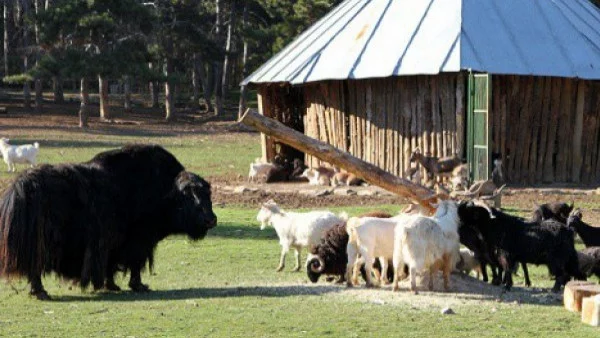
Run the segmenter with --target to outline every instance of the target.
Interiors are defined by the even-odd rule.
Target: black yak
[[[21,174],[5,191],[0,202],[0,275],[7,278],[14,276],[27,278],[31,286],[31,294],[40,299],[50,299],[41,282],[41,275],[53,272],[62,277],[76,281],[84,288],[91,283],[95,289],[120,290],[113,280],[118,270],[130,273],[129,287],[136,292],[149,291],[148,286],[141,282],[141,272],[147,264],[152,268],[154,250],[158,242],[170,234],[186,234],[193,239],[202,239],[209,229],[216,226],[217,219],[212,209],[210,184],[199,176],[186,171],[173,155],[157,145],[133,145],[99,154],[87,163],[60,165],[44,165]]]

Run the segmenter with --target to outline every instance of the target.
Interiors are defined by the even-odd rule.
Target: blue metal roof
[[[295,84],[334,79],[357,79],[450,72],[470,69],[496,74],[552,76],[592,79],[600,79],[600,11],[587,0],[345,0],[242,82],[251,83],[286,82]]]

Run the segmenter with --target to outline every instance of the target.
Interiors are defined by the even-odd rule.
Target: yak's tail
[[[7,188],[0,201],[0,275],[7,277],[13,275],[26,277],[40,275],[43,269],[45,258],[45,252],[43,236],[44,232],[44,221],[38,217],[43,214],[39,208],[42,202],[39,191],[40,187],[36,185],[34,181],[28,180],[21,176],[12,185]]]
[[[37,142],[33,143],[34,148],[39,149],[39,144],[40,143]]]

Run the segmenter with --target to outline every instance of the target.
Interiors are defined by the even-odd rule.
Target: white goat
[[[379,259],[381,266],[381,275],[376,277],[383,284],[388,284],[387,275],[388,261],[392,259],[394,250],[394,229],[406,223],[413,217],[419,215],[400,214],[391,218],[385,218],[365,217],[361,218],[353,217],[348,220],[346,227],[349,237],[347,247],[348,263],[347,261],[346,276],[347,286],[352,287],[357,281],[357,274],[358,268],[364,264],[366,272],[367,282],[367,287],[373,287],[374,285],[371,275],[373,271],[372,266],[375,259]]]
[[[393,259],[394,271],[393,291],[399,290],[398,283],[405,263],[409,266],[411,289],[416,295],[416,275],[428,270],[430,274],[429,283],[429,289],[432,290],[434,273],[438,270],[443,270],[444,286],[445,290],[449,290],[449,275],[459,258],[458,216],[456,203],[452,201],[441,201],[436,212],[432,217],[418,216],[413,218],[406,224],[397,226],[395,230]]]
[[[468,275],[472,271],[476,271],[476,278],[479,278],[481,271],[481,266],[479,260],[475,256],[474,252],[466,248],[461,248],[459,254],[460,254],[460,258],[455,267],[455,271],[459,271],[464,273]]]
[[[320,168],[313,168],[305,169],[301,176],[307,178],[309,181],[309,185],[318,185],[329,186],[331,181],[331,177],[327,171],[324,170],[329,168],[318,167]]]
[[[23,163],[30,164],[31,167],[33,167],[37,164],[36,158],[39,151],[39,143],[36,142],[33,144],[22,145],[18,146],[9,144],[9,139],[5,138],[0,138],[0,152],[1,152],[5,162],[8,166],[8,172],[15,172],[16,170],[15,163]]]
[[[313,211],[304,213],[288,212],[281,209],[273,200],[270,200],[263,204],[257,216],[257,220],[261,223],[261,230],[265,229],[267,225],[273,226],[279,238],[279,241],[282,248],[280,262],[277,271],[283,270],[285,263],[285,258],[290,248],[295,248],[296,267],[293,271],[299,271],[300,267],[300,257],[302,248],[307,247],[309,250],[314,246],[318,244],[326,231],[335,226],[342,225],[346,222],[347,215],[343,214],[338,216],[328,211]]]
[[[257,158],[254,163],[250,163],[250,167],[248,176],[248,180],[249,182],[253,182],[257,180],[259,178],[266,178],[267,173],[272,169],[275,165],[271,163],[262,163],[259,158]]]

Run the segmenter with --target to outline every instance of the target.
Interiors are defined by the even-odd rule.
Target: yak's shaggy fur
[[[84,288],[91,283],[97,289],[119,290],[113,279],[117,271],[130,272],[129,286],[134,291],[149,291],[148,286],[141,283],[141,272],[147,264],[152,267],[154,250],[158,242],[170,234],[186,234],[193,239],[202,239],[209,229],[215,226],[217,220],[212,210],[210,185],[200,177],[186,171],[173,155],[160,147],[135,145],[99,154],[87,163],[55,166],[47,165],[24,172],[5,190],[0,206],[0,276],[26,277],[31,284],[31,294],[41,299],[49,298],[41,282],[42,274],[54,272],[61,277],[77,281]]]
[[[508,291],[513,286],[512,275],[519,263],[527,263],[547,265],[551,274],[556,277],[553,291],[558,292],[563,285],[573,277],[580,279],[586,278],[579,270],[577,255],[574,246],[574,233],[558,221],[552,220],[546,220],[539,224],[531,222],[527,222],[520,218],[508,215],[500,211],[493,209],[491,213],[485,208],[468,203],[459,206],[459,216],[463,226],[468,226],[481,234],[484,241],[496,254],[496,258],[504,272],[503,284]]]

